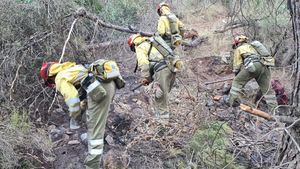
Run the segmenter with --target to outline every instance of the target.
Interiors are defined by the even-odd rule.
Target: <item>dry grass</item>
[[[47,166],[49,162],[54,161],[53,155],[51,150],[52,148],[52,144],[48,139],[47,135],[45,131],[41,129],[34,129],[31,124],[22,117],[17,117],[16,113],[14,113],[10,121],[1,121],[0,124],[0,168],[4,168],[7,169],[19,167],[22,168],[31,168],[36,167]]]

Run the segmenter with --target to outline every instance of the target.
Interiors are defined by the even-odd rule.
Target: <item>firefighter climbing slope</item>
[[[257,82],[259,86],[263,96],[268,106],[269,113],[273,110],[277,104],[276,100],[275,93],[271,86],[271,74],[269,66],[274,66],[274,61],[267,51],[266,53],[258,48],[264,46],[260,45],[256,45],[260,42],[254,40],[253,44],[248,43],[248,38],[242,35],[238,36],[234,39],[234,46],[236,47],[234,53],[233,67],[233,71],[236,75],[233,81],[229,96],[229,104],[232,106],[239,105],[240,101],[239,97],[241,93],[243,88],[247,82],[254,78]]]
[[[176,15],[172,13],[168,4],[163,2],[158,5],[157,10],[158,15],[160,16],[158,21],[157,30],[158,34],[163,38],[172,49],[174,49],[182,43],[182,39],[184,34],[184,26],[182,22],[178,19]]]
[[[179,58],[174,55],[171,49],[160,36],[153,37],[149,38],[144,37],[139,34],[135,34],[130,36],[128,40],[128,44],[132,51],[136,53],[137,61],[137,67],[141,72],[141,78],[140,82],[144,85],[148,85],[152,82],[155,95],[155,114],[157,118],[164,120],[168,120],[170,115],[169,108],[168,110],[169,92],[170,92],[175,79],[176,71],[183,69],[183,62]]]
[[[76,120],[80,113],[80,99],[86,99],[79,96],[77,89],[82,89],[86,92],[88,108],[86,113],[88,150],[88,154],[85,160],[85,165],[87,169],[99,169],[101,156],[103,152],[104,140],[103,141],[105,127],[110,105],[114,96],[116,88],[121,89],[125,84],[120,74],[117,64],[113,61],[109,61],[100,59],[93,63],[87,67],[71,62],[58,63],[52,62],[44,63],[40,71],[41,76],[49,87],[55,87],[62,94],[69,109],[69,114],[71,118],[70,123],[70,129],[76,129],[80,128]]]

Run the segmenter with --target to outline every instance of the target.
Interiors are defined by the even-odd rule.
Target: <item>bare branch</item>
[[[144,32],[131,29],[133,28],[128,28],[120,26],[105,22],[95,15],[91,13],[90,13],[83,8],[79,8],[74,15],[75,18],[80,17],[84,17],[93,21],[94,22],[98,23],[98,25],[103,27],[112,29],[123,32],[132,33],[139,33],[144,36],[153,36],[154,34],[155,33]]]

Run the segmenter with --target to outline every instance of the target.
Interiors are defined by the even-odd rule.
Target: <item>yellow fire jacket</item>
[[[149,73],[150,68],[150,64],[149,60],[154,61],[160,61],[164,59],[163,57],[158,50],[154,47],[152,47],[148,58],[148,53],[150,49],[151,45],[148,41],[144,41],[137,45],[135,49],[136,49],[136,55],[138,64],[138,68],[140,69],[142,74],[140,75],[145,78],[149,78],[150,76],[150,71]]]
[[[238,47],[236,48],[234,52],[233,67],[233,72],[238,72],[241,68],[243,64],[243,59],[247,56],[253,54],[257,54],[256,50],[249,44],[248,43],[244,43],[242,44]]]
[[[76,65],[76,63],[72,62],[64,62],[66,63],[52,65],[49,70],[49,75],[57,73],[57,74],[55,78],[55,84],[57,89],[63,96],[65,101],[69,108],[69,112],[71,117],[72,117],[77,114],[80,110],[80,104],[79,95],[77,89],[74,87],[79,84],[80,84],[81,80],[88,76],[88,71],[84,66],[80,65]]]
[[[163,6],[161,9],[162,14],[161,15],[159,18],[157,27],[157,31],[161,37],[166,37],[170,38],[171,34],[171,30],[169,20],[167,16],[168,15],[171,13],[169,8],[167,6]],[[184,24],[178,19],[177,18],[177,23],[180,35],[183,36],[184,30]]]

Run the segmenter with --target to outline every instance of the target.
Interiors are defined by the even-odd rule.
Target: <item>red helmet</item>
[[[233,45],[238,45],[239,43],[246,42],[248,39],[249,38],[243,35],[238,35],[240,36],[237,36],[234,38]]]
[[[131,35],[130,35],[128,39],[128,43],[129,47],[132,47],[134,45],[133,41],[138,37],[142,35],[138,34],[133,34]]]
[[[49,74],[49,70],[52,64],[53,65],[54,63],[58,63],[56,62],[44,62],[42,65],[41,69],[40,70],[40,77],[44,80],[46,85],[50,87],[52,87],[54,86],[49,83],[48,82]]]
[[[160,3],[157,7],[157,12],[160,17],[161,13],[160,9],[164,6],[170,7],[169,6],[167,3],[164,2]]]

